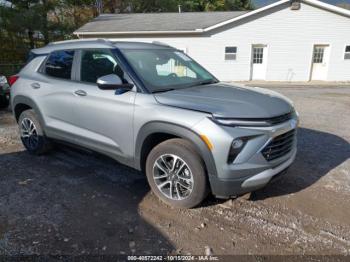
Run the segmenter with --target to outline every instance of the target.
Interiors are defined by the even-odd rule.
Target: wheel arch
[[[175,138],[180,138],[185,139],[191,142],[194,146],[196,150],[204,161],[207,172],[209,176],[217,175],[214,159],[211,152],[207,146],[202,140],[199,135],[194,132],[186,127],[166,122],[154,121],[146,124],[141,128],[137,136],[135,143],[135,168],[144,171],[146,159],[148,154],[152,149],[156,145],[168,139]],[[151,143],[153,146],[149,149],[149,140],[154,138],[159,139],[156,143]],[[161,137],[156,137],[159,135]]]
[[[14,116],[15,116],[17,123],[19,118],[19,117],[22,112],[29,109],[33,109],[37,115],[39,119],[41,125],[44,126],[44,121],[41,112],[33,100],[27,97],[23,96],[16,96],[13,100],[12,107],[12,111]]]

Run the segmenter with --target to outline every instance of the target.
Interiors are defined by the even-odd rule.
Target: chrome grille
[[[292,150],[296,132],[293,128],[293,130],[278,136],[273,139],[262,151],[262,153],[264,157],[267,161],[271,161],[276,159],[282,157],[287,154]]]

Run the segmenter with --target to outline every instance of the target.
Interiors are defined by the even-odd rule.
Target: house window
[[[345,54],[344,59],[349,60],[350,60],[350,45],[346,46],[345,50]]]
[[[236,60],[237,52],[237,47],[225,47],[225,60]]]
[[[323,63],[324,51],[324,47],[315,47],[314,52],[313,63]]]
[[[263,63],[263,59],[264,49],[263,47],[254,47],[253,50],[253,64],[261,64]]]

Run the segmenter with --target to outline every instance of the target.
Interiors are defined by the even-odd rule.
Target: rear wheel
[[[198,153],[195,150],[191,143],[182,139],[170,139],[156,146],[150,153],[147,159],[146,166],[146,173],[148,181],[154,193],[163,201],[169,205],[184,208],[191,208],[196,206],[202,202],[206,197],[208,193],[207,179],[204,164]]]
[[[19,118],[18,122],[21,139],[24,146],[29,152],[29,153],[38,155],[43,154],[47,152],[51,149],[52,145],[48,138],[44,134],[42,127],[34,110],[27,110],[22,112]]]

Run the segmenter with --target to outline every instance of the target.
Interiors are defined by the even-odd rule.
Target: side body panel
[[[134,90],[120,95],[116,95],[114,90],[101,90],[95,85],[75,82],[74,85],[74,90],[81,90],[85,92],[86,96],[75,96],[75,101],[72,105],[75,120],[76,136],[76,143],[85,147],[93,149],[113,157],[124,163],[130,164],[126,162],[132,161],[134,152],[133,126],[134,110],[134,104],[136,93]]]

